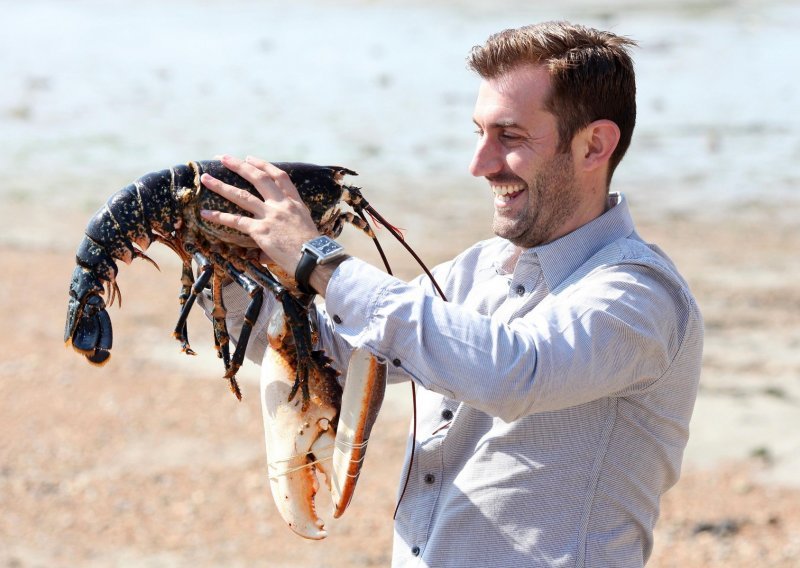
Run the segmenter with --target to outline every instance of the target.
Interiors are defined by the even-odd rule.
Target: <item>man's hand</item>
[[[296,188],[286,173],[266,161],[251,157],[242,160],[226,155],[220,158],[225,166],[252,184],[264,199],[263,201],[244,190],[226,184],[207,174],[202,174],[201,181],[206,187],[252,214],[252,218],[226,212],[203,210],[201,214],[203,218],[237,230],[250,236],[262,251],[262,260],[269,259],[289,274],[294,274],[301,255],[300,250],[303,243],[320,235]]]

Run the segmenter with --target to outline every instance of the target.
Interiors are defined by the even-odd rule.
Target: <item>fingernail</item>
[[[201,208],[200,213],[201,217],[206,217],[206,218],[210,216],[210,210],[202,209]]]

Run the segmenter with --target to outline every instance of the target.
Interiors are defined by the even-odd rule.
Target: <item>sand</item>
[[[120,279],[124,304],[110,309],[115,328],[114,356],[104,369],[93,368],[62,343],[63,321],[74,250],[88,217],[85,211],[48,212],[19,200],[3,207],[9,223],[0,240],[3,274],[0,312],[4,326],[0,379],[0,566],[386,566],[390,559],[393,509],[410,414],[408,386],[392,387],[377,423],[355,498],[343,519],[328,521],[329,537],[321,542],[306,541],[292,534],[276,513],[268,488],[255,365],[248,363],[240,375],[245,400],[237,402],[220,378],[222,365],[210,354],[210,326],[198,312],[191,317],[190,332],[199,357],[184,357],[170,336],[175,317],[179,275],[177,262],[166,249],[151,249],[163,268],[159,273],[142,261],[122,269]],[[699,215],[648,216],[646,210],[637,210],[642,235],[661,244],[678,263],[694,289],[706,319],[707,335],[702,382],[682,479],[664,498],[650,567],[796,566],[800,548],[800,305],[797,211],[752,205],[733,211],[706,211]],[[415,227],[409,237],[431,263],[445,258],[485,233],[467,218],[451,224],[447,239],[437,238],[439,226]],[[350,250],[367,251],[357,237],[348,236]],[[397,271],[405,277],[417,271],[403,260]]]

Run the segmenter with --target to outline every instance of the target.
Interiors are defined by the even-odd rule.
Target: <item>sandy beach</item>
[[[305,541],[288,531],[274,509],[267,482],[255,364],[248,364],[241,374],[245,399],[240,403],[228,392],[210,344],[210,325],[197,313],[190,322],[198,357],[185,357],[170,337],[176,311],[178,261],[163,247],[151,247],[161,272],[142,262],[121,269],[123,309],[111,309],[116,335],[112,361],[102,369],[92,368],[61,342],[73,243],[79,238],[84,214],[69,213],[50,218],[49,244],[9,239],[2,244],[4,344],[0,386],[0,564],[8,566],[386,566],[390,557],[392,512],[410,414],[408,386],[393,386],[376,426],[356,496],[344,518],[328,521],[330,536],[322,542]],[[795,566],[800,549],[800,497],[797,429],[800,424],[800,294],[796,285],[800,270],[786,252],[800,250],[800,235],[787,212],[753,207],[704,220],[683,216],[651,218],[641,210],[640,234],[659,243],[672,255],[691,283],[706,317],[707,337],[703,377],[682,479],[664,498],[651,566],[700,567]],[[436,226],[409,236],[432,263],[452,253],[435,239]],[[452,223],[449,244],[482,237],[471,222]],[[349,248],[369,258],[367,242],[348,232],[345,237]],[[415,274],[414,266],[392,250],[400,275]],[[25,207],[11,203],[5,209],[13,219],[24,219]]]

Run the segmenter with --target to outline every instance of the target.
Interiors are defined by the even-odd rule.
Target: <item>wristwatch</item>
[[[317,292],[309,285],[309,279],[311,274],[316,266],[327,263],[344,255],[345,251],[343,246],[329,237],[323,235],[310,240],[304,243],[301,248],[302,255],[295,272],[295,279],[299,290],[305,294],[314,294]]]

